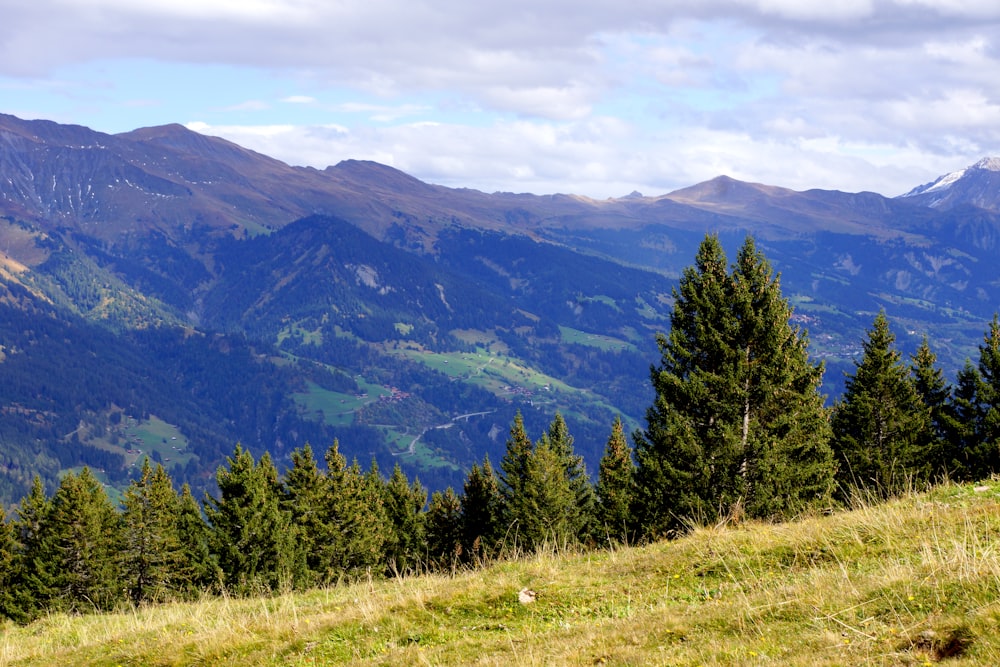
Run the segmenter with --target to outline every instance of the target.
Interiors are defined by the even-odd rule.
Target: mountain
[[[85,464],[101,469],[108,485],[120,487],[145,454],[165,461],[174,479],[203,490],[237,440],[254,452],[271,451],[279,463],[306,441],[321,450],[337,437],[344,452],[388,470],[397,463],[432,489],[461,484],[465,470],[486,455],[498,462],[510,423],[518,410],[535,438],[561,410],[593,472],[615,415],[638,427],[651,398],[648,373],[657,356],[654,336],[668,327],[672,288],[706,233],[716,233],[731,255],[749,233],[782,275],[782,290],[795,306],[795,322],[809,330],[812,354],[827,361],[825,392],[835,398],[877,311],[886,309],[904,351],[912,351],[926,334],[950,376],[975,352],[1000,297],[992,268],[1000,239],[1000,214],[955,189],[954,205],[930,207],[915,196],[891,199],[869,192],[804,191],[718,178],[670,193],[599,201],[580,196],[489,193],[431,185],[385,165],[349,159],[322,170],[293,166],[174,124],[109,136],[86,128],[0,115],[0,501],[19,498],[36,472],[51,483],[64,470]]]
[[[947,210],[958,207],[969,206],[1000,213],[1000,157],[988,157],[964,169],[944,175],[933,181],[915,188],[900,197],[915,203],[940,210]]]

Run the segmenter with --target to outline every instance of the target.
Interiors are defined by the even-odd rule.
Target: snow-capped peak
[[[1000,157],[985,157],[970,168],[972,169],[978,169],[990,171],[1000,171]]]
[[[987,157],[980,160],[970,167],[949,173],[929,183],[919,186],[908,192],[902,195],[902,197],[908,197],[947,190],[955,183],[971,172],[979,170],[1000,172],[1000,157]]]
[[[969,168],[952,172],[940,177],[934,181],[917,187],[910,191],[902,195],[902,197],[907,197],[945,189],[964,176]]]

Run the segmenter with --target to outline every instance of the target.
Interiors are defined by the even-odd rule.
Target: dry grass
[[[1000,481],[978,487],[946,485],[928,494],[779,525],[749,523],[697,529],[684,539],[637,548],[582,554],[550,551],[476,572],[361,583],[310,592],[252,599],[206,599],[198,603],[157,606],[102,616],[51,616],[26,627],[5,626],[0,637],[0,665],[241,665],[400,664],[523,665],[855,665],[1000,664]],[[518,603],[518,592],[527,586],[538,593],[534,603]]]

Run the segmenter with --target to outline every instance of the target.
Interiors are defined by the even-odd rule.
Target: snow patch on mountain
[[[903,198],[927,193],[943,191],[948,189],[955,183],[968,174],[977,170],[1000,172],[1000,157],[987,157],[980,160],[972,166],[950,173],[940,177],[934,181],[917,187],[902,195]]]
[[[1000,171],[1000,157],[986,157],[981,160],[971,167],[971,169],[977,169],[989,171]]]

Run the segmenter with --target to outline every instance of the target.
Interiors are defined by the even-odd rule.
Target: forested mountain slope
[[[23,494],[32,473],[41,472],[52,486],[58,472],[86,463],[105,470],[105,481],[119,486],[143,455],[158,456],[178,479],[207,486],[223,455],[238,439],[257,454],[268,449],[278,459],[307,440],[322,448],[338,437],[346,454],[387,466],[398,462],[433,488],[458,483],[471,463],[502,450],[502,431],[519,408],[531,433],[539,433],[557,408],[564,414],[592,471],[614,415],[622,414],[629,430],[639,424],[651,397],[647,374],[656,357],[654,335],[666,328],[676,279],[707,232],[715,232],[730,253],[751,233],[782,276],[782,288],[795,307],[794,321],[810,331],[811,353],[827,362],[824,390],[836,397],[874,315],[884,307],[908,353],[926,333],[950,375],[973,355],[1000,296],[993,272],[1000,222],[997,212],[971,204],[929,208],[915,198],[889,199],[873,193],[801,192],[721,178],[672,193],[598,201],[575,195],[490,194],[427,184],[384,165],[347,160],[323,170],[295,167],[174,124],[111,136],[80,127],[0,116],[0,280],[2,291],[0,497],[6,504]]]

